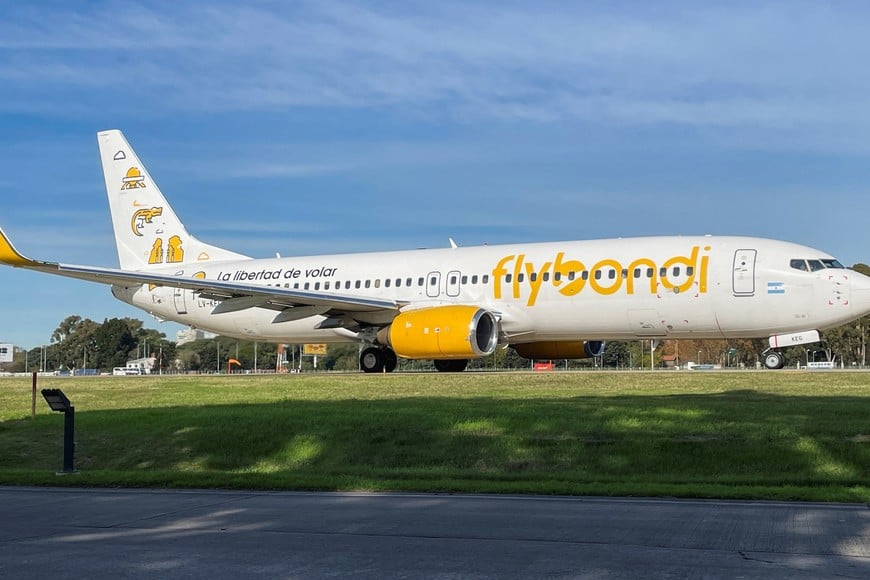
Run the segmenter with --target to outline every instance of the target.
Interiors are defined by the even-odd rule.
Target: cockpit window
[[[791,268],[803,271],[810,271],[814,272],[824,269],[843,269],[844,267],[838,260],[826,258],[824,259],[790,259],[790,266]]]

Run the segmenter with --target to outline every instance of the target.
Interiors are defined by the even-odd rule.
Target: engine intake
[[[482,357],[491,354],[496,348],[498,336],[498,325],[493,313],[475,306],[450,305],[418,309],[404,312],[395,317],[391,325],[379,331],[378,340],[382,343],[387,344],[401,357],[412,359],[465,359]]]
[[[605,345],[604,341],[542,341],[538,342],[516,344],[512,346],[521,357],[532,359],[575,359],[595,357],[603,354]]]

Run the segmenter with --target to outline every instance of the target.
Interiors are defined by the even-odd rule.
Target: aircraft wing
[[[33,260],[26,257],[16,250],[4,232],[0,228],[0,264],[111,285],[134,286],[147,284],[193,290],[205,298],[223,301],[215,311],[228,312],[256,307],[268,308],[280,311],[293,307],[312,306],[318,313],[338,314],[343,313],[399,310],[406,303],[390,300],[326,293],[294,290],[277,287],[196,278],[191,276],[165,274],[86,266],[73,265]]]

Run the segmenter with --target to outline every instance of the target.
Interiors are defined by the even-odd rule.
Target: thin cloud
[[[779,127],[803,124],[823,125],[857,114],[866,124],[866,114],[856,106],[870,97],[870,82],[854,68],[870,56],[859,14],[861,6],[842,8],[811,3],[736,3],[712,8],[660,3],[655,10],[616,14],[613,7],[556,4],[476,6],[465,3],[412,4],[392,6],[321,2],[296,4],[212,4],[205,8],[173,3],[141,4],[100,3],[86,7],[62,7],[38,16],[28,5],[15,5],[0,27],[0,46],[7,57],[0,61],[0,79],[25,85],[0,100],[6,111],[27,105],[20,92],[51,102],[43,88],[57,85],[106,90],[108,95],[135,101],[151,90],[165,91],[157,104],[171,111],[274,110],[291,107],[367,108],[388,106],[433,111],[454,119],[472,116],[545,122],[564,120]]]

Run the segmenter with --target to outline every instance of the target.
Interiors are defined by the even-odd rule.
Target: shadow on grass
[[[583,493],[588,489],[645,495],[674,494],[676,488],[719,490],[735,486],[785,489],[778,497],[792,497],[791,488],[863,489],[870,476],[870,400],[859,397],[780,396],[743,390],[717,394],[646,396],[584,396],[569,398],[407,398],[383,400],[298,401],[284,400],[270,404],[204,405],[77,412],[76,466],[84,472],[113,473],[120,483],[165,481],[168,474],[207,476],[218,486],[261,479],[266,486],[339,488],[344,487],[404,488],[394,482],[415,481],[414,489],[441,489]],[[62,421],[59,416],[39,416],[35,419],[0,423],[0,472],[55,469],[60,457]],[[832,499],[863,499],[866,490],[842,496],[834,495]],[[722,496],[721,491],[696,491],[689,495]]]

